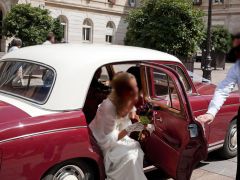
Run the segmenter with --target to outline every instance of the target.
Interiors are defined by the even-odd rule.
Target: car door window
[[[166,106],[166,107],[171,108],[176,110],[181,111],[181,108],[179,99],[176,88],[173,81],[172,80],[167,74],[157,69],[151,68],[148,67],[146,73],[148,80],[149,94],[151,99],[155,100],[159,103]]]
[[[98,81],[107,86],[110,86],[110,78],[106,67],[105,66],[100,68],[101,69],[101,73],[99,78]]]
[[[179,66],[175,65],[168,65],[169,67],[173,69],[178,73],[179,77],[183,84],[184,88],[185,89],[187,93],[192,93],[192,88],[187,78],[186,77],[186,76],[183,71]]]

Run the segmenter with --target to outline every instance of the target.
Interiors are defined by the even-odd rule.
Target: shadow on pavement
[[[222,161],[227,160],[222,157],[221,156],[219,150],[215,150],[217,151],[214,151],[208,154],[208,157],[206,161],[209,162],[210,162]]]
[[[156,170],[146,173],[146,176],[148,180],[168,180],[169,178],[160,170]]]

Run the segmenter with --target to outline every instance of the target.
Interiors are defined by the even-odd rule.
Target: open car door
[[[189,180],[194,168],[199,162],[207,157],[207,143],[202,125],[194,119],[188,99],[183,85],[177,73],[171,68],[160,65],[142,64],[141,69],[142,75],[144,74],[143,80],[145,85],[144,89],[143,89],[145,97],[149,97],[149,101],[152,106],[152,122],[155,126],[155,130],[152,134],[146,141],[144,145],[146,156],[155,166],[161,169],[171,177],[178,180]]]

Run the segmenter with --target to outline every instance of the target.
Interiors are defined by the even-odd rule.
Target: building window
[[[62,42],[68,42],[68,21],[66,17],[67,16],[60,15],[58,18],[60,22],[61,26],[62,29],[64,33],[63,37]]]
[[[224,2],[224,0],[213,0],[214,3],[219,4],[223,4]]]
[[[201,5],[202,4],[202,0],[193,0],[193,4],[196,5]]]
[[[106,36],[105,41],[108,43],[112,44],[114,39],[115,30],[115,26],[113,22],[112,23],[111,21],[107,23],[106,28]]]
[[[83,32],[82,30],[83,35],[82,33],[83,42],[92,42],[93,32],[93,24],[91,20],[89,19],[85,19],[83,23]]]
[[[116,0],[108,0],[108,4],[109,3],[112,5],[116,4]]]
[[[129,0],[129,6],[131,7],[135,7],[136,5],[136,0]]]

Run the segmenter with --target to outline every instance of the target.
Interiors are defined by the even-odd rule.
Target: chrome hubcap
[[[229,135],[229,148],[232,152],[233,151],[237,149],[237,128],[235,124],[231,129]]]
[[[53,180],[84,180],[85,178],[85,176],[83,172],[78,166],[72,165],[67,165],[63,167],[54,175]]]

